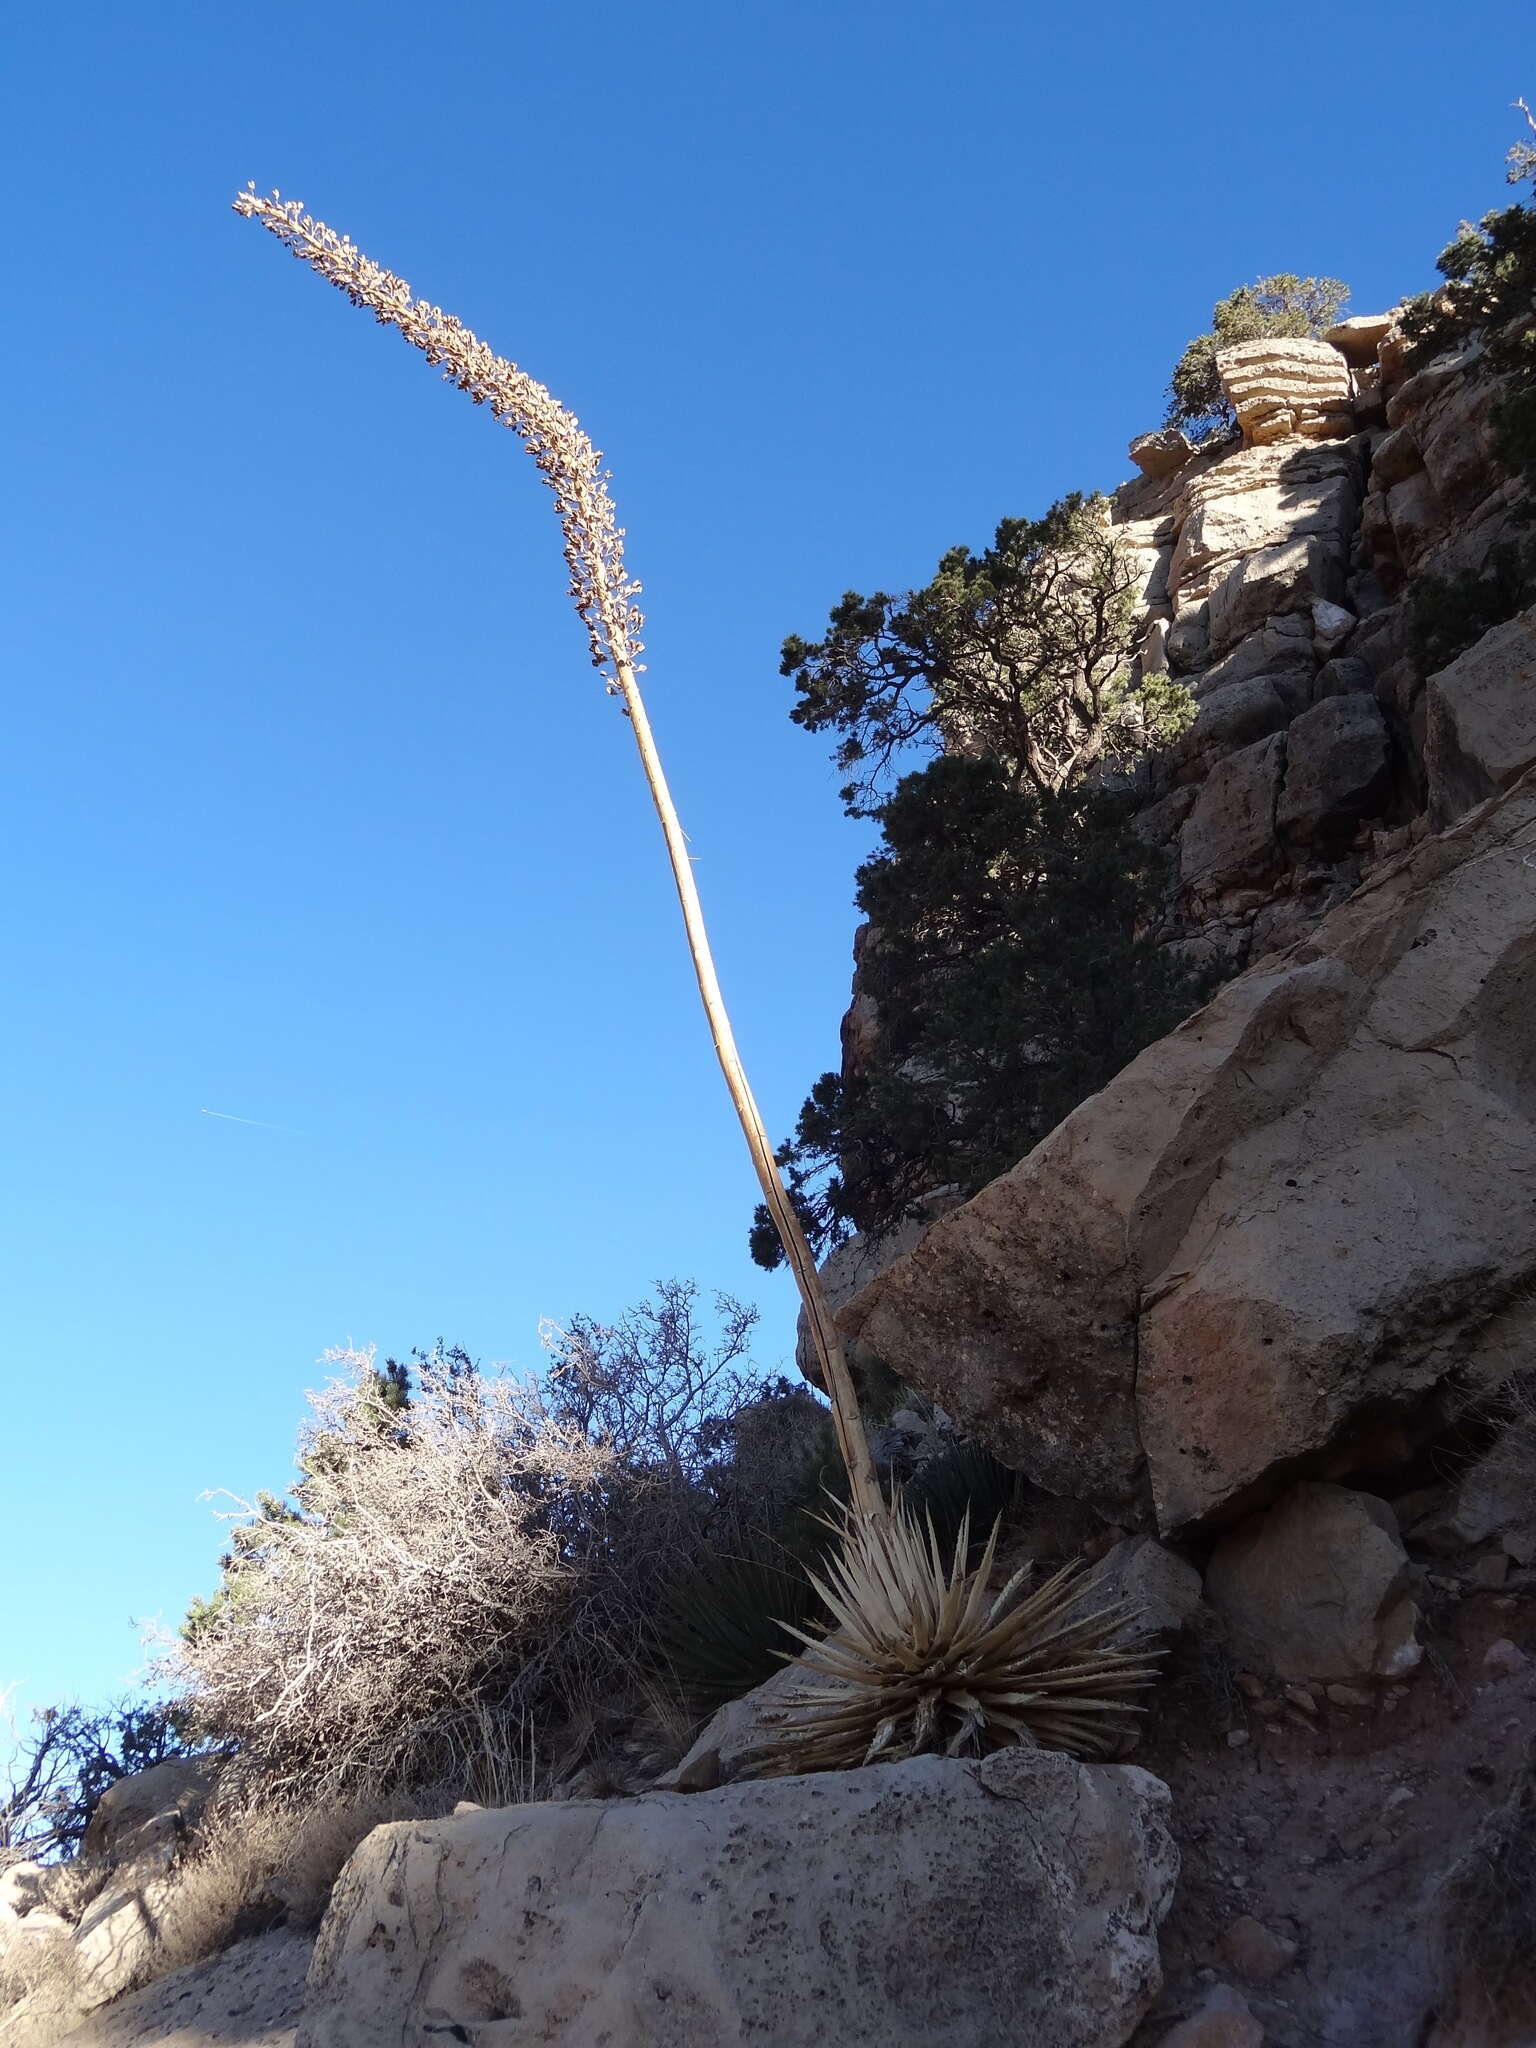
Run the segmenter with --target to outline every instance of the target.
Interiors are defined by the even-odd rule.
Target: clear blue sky
[[[11,871],[0,1071],[6,1135],[1,1673],[29,1703],[115,1691],[138,1664],[136,1619],[177,1616],[212,1581],[218,1538],[201,1490],[281,1485],[318,1352],[349,1337],[397,1350],[444,1335],[487,1359],[536,1366],[540,1317],[614,1313],[672,1274],[759,1300],[766,1366],[791,1346],[790,1286],[745,1259],[752,1179],[709,1052],[628,731],[588,669],[544,490],[514,441],[228,207],[247,178],[295,196],[552,385],[607,451],[647,612],[652,709],[693,843],[742,1042],[775,1135],[837,1050],[863,830],[842,820],[823,746],[789,726],[776,649],[847,589],[922,580],[943,547],[1126,473],[1126,439],[1157,422],[1168,369],[1219,293],[1276,268],[1341,274],[1368,311],[1422,286],[1459,216],[1499,203],[1515,95],[1536,95],[1529,1],[1290,7],[858,3],[504,5],[83,5],[23,11],[6,28],[11,429],[4,490],[5,802]]]

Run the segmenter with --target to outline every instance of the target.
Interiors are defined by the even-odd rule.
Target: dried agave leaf
[[[1138,1618],[1132,1602],[1106,1598],[1097,1576],[1073,1562],[1030,1588],[1028,1566],[1012,1574],[999,1595],[988,1592],[1001,1529],[995,1522],[976,1570],[968,1571],[969,1515],[962,1516],[953,1552],[947,1561],[930,1519],[921,1528],[905,1505],[893,1504],[888,1518],[877,1523],[843,1511],[838,1549],[815,1586],[834,1617],[832,1633],[815,1639],[800,1631],[802,1669],[832,1683],[809,1687],[793,1700],[757,1767],[774,1773],[835,1769],[927,1753],[976,1756],[1013,1743],[1053,1748],[1088,1758],[1113,1754],[1142,1711],[1135,1697],[1157,1674],[1145,1642],[1119,1647],[1124,1630]]]

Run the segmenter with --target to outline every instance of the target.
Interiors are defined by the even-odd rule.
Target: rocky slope
[[[968,1203],[940,1200],[883,1245],[845,1247],[827,1274],[855,1366],[905,1387],[909,1458],[958,1425],[1024,1477],[998,1570],[1087,1554],[1168,1655],[1135,1759],[1092,1767],[1033,1750],[753,1783],[753,1749],[785,1709],[779,1680],[716,1717],[676,1768],[639,1796],[566,1798],[375,1829],[340,1879],[300,1998],[308,1943],[279,1931],[142,1990],[157,1921],[208,1788],[183,1766],[113,1789],[95,1826],[93,1884],[71,1918],[53,1910],[48,1873],[13,1869],[0,1883],[0,1961],[58,1959],[0,2020],[2,2048],[407,2048],[407,2044],[881,2043],[883,2048],[1530,2048],[1536,2021],[1486,1997],[1506,1958],[1536,1940],[1536,615],[1514,617],[1429,674],[1408,631],[1413,580],[1481,566],[1519,509],[1490,455],[1494,383],[1474,349],[1409,372],[1392,316],[1346,322],[1324,342],[1246,343],[1220,359],[1242,437],[1198,452],[1165,431],[1132,445],[1141,474],[1109,506],[1143,568],[1138,660],[1184,679],[1200,707],[1189,735],[1139,771],[1140,828],[1175,857],[1161,936],[1229,971],[1220,993]],[[844,1035],[855,1059],[879,1022],[856,1002]],[[1458,1909],[1467,1871],[1496,1875]]]
[[[1142,662],[1185,680],[1199,705],[1191,732],[1139,774],[1139,825],[1176,863],[1161,936],[1233,975],[1204,1009],[1143,1054],[996,1182],[875,1247],[853,1241],[826,1273],[855,1368],[986,1444],[1030,1481],[1036,1547],[1045,1555],[1145,1548],[1198,1573],[1202,1593],[1174,1632],[1173,1679],[1140,1754],[1171,1783],[1184,1873],[1165,1943],[1170,1983],[1137,2041],[1500,2047],[1536,2039],[1536,2021],[1488,2012],[1457,1975],[1451,1876],[1502,1797],[1530,1806],[1536,1461],[1531,1409],[1536,1296],[1536,609],[1514,617],[1427,672],[1410,629],[1415,586],[1479,569],[1518,528],[1521,492],[1493,462],[1491,414],[1500,391],[1475,346],[1409,371],[1391,316],[1348,323],[1322,343],[1248,344],[1219,358],[1242,437],[1198,453],[1167,431],[1132,444],[1141,475],[1109,507],[1143,562]],[[851,1059],[868,1053],[879,1021],[857,999],[844,1033]],[[1247,2007],[1202,2009],[1212,1982]]]

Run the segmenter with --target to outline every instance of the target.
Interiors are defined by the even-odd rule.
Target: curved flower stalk
[[[807,1312],[856,1509],[867,1521],[885,1514],[852,1381],[808,1243],[774,1162],[773,1151],[740,1059],[718,981],[682,826],[671,798],[639,688],[642,615],[635,601],[641,586],[629,577],[601,456],[577,420],[542,384],[492,350],[443,309],[413,296],[407,283],[368,258],[348,239],[303,212],[301,202],[259,196],[252,183],[233,203],[239,215],[257,220],[301,260],[385,325],[392,326],[451,382],[518,434],[556,497],[573,602],[586,628],[594,664],[631,721],[648,785],[662,826],[696,977],[712,1038],[766,1200]]]

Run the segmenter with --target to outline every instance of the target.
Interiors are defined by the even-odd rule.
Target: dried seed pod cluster
[[[587,628],[594,663],[614,690],[618,666],[638,667],[643,615],[634,602],[642,585],[628,578],[623,553],[623,530],[617,524],[601,456],[576,419],[542,384],[492,350],[458,320],[430,302],[414,298],[408,283],[367,257],[353,242],[303,212],[302,202],[259,196],[252,184],[234,200],[234,211],[260,222],[296,256],[382,323],[394,327],[477,404],[484,404],[522,439],[556,497],[573,601]]]

